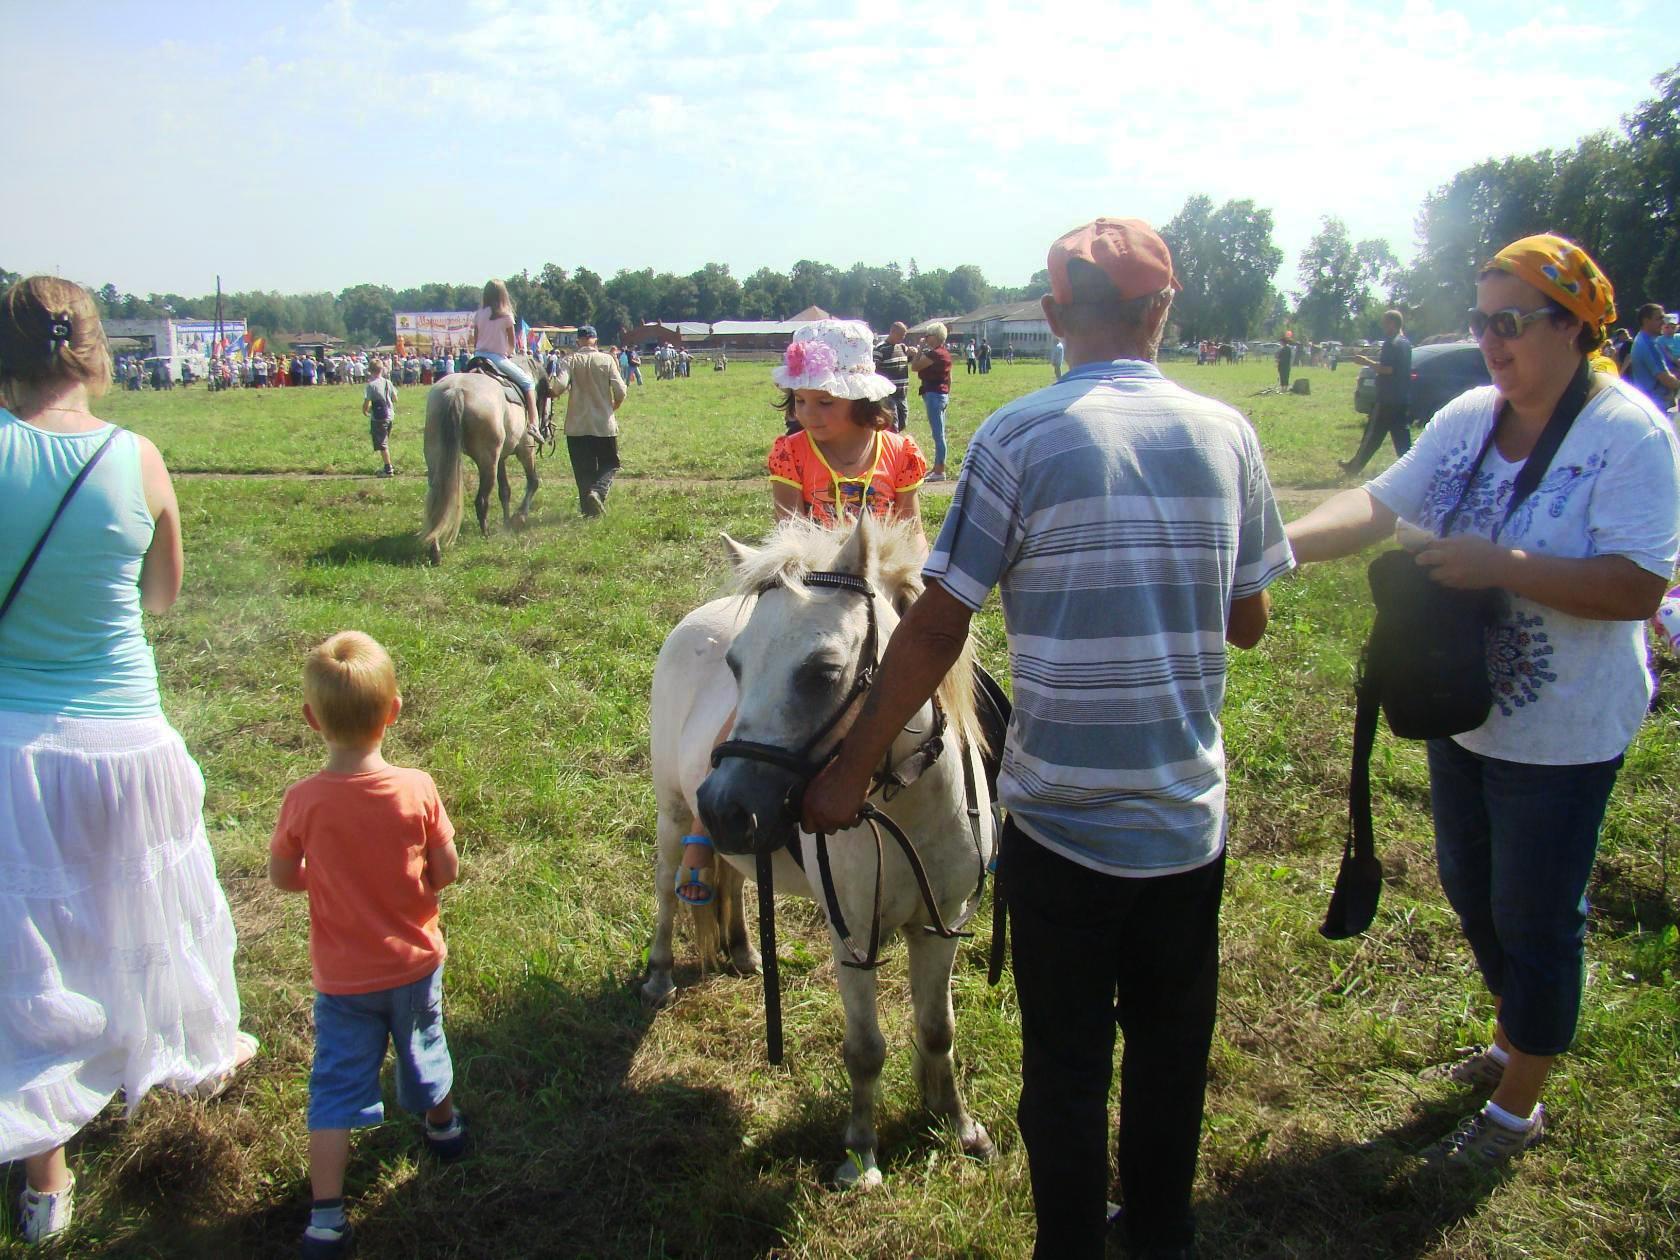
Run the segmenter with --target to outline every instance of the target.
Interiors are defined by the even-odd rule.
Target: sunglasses
[[[1467,315],[1469,330],[1473,338],[1480,339],[1489,329],[1502,340],[1513,340],[1520,337],[1528,325],[1544,317],[1558,313],[1558,308],[1548,304],[1531,312],[1523,313],[1514,308],[1508,308],[1493,312],[1484,312],[1478,309],[1471,309]]]

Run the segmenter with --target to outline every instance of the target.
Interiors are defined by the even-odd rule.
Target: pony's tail
[[[436,463],[429,466],[424,528],[421,535],[422,545],[427,547],[452,545],[458,536],[463,514],[461,478],[464,420],[466,397],[461,390],[446,390],[428,399],[428,431],[435,431]],[[427,453],[429,465],[434,452],[429,442]],[[433,408],[432,401],[442,404]]]

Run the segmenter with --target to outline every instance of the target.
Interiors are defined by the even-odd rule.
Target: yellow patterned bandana
[[[1526,237],[1507,245],[1487,265],[1485,270],[1500,270],[1516,276],[1582,320],[1602,337],[1610,323],[1616,319],[1613,288],[1594,260],[1578,245],[1556,235],[1543,234]]]

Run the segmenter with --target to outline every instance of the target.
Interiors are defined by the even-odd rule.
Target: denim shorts
[[[406,1110],[420,1114],[437,1106],[452,1089],[452,1064],[444,1032],[442,1014],[442,968],[408,985],[356,995],[317,994],[314,1006],[315,1051],[310,1083],[308,1130],[359,1128],[379,1124],[385,1118],[379,1077],[388,1040],[394,1048],[398,1102]]]
[[[1570,1046],[1578,1020],[1582,991],[1587,908],[1586,891],[1595,858],[1601,824],[1622,759],[1579,765],[1530,765],[1472,754],[1448,738],[1428,743],[1432,808],[1439,872],[1444,892],[1458,916],[1488,990],[1501,999],[1500,1022],[1515,1048],[1539,1056],[1562,1054]]]

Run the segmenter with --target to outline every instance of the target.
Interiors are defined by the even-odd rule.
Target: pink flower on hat
[[[812,340],[804,341],[795,340],[788,346],[785,356],[785,365],[789,376],[804,378],[816,377],[823,378],[833,373],[839,362],[835,350],[824,342]]]

